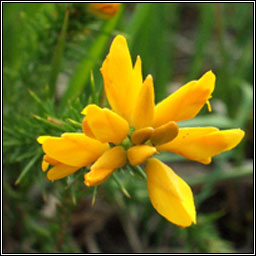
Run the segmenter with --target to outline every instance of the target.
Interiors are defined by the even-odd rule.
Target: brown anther
[[[139,129],[132,133],[131,140],[134,145],[137,145],[145,143],[149,138],[150,140],[150,138],[154,131],[154,128],[150,127],[147,127]]]
[[[150,142],[151,141],[153,145],[159,145],[164,144],[174,139],[178,134],[179,129],[177,123],[173,121],[171,121],[167,123],[156,128],[150,138]]]

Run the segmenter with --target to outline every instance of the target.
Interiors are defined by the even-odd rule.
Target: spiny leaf
[[[15,185],[18,185],[21,181],[28,173],[32,168],[35,163],[39,158],[40,156],[41,158],[42,153],[40,153],[42,152],[38,153],[34,156],[35,157],[31,159],[22,171],[21,173],[15,182]]]
[[[91,202],[91,206],[94,206],[95,203],[98,190],[98,186],[95,186],[93,192],[92,201]]]
[[[117,173],[113,173],[113,175],[112,175],[115,181],[118,185],[123,193],[126,197],[131,198],[130,194],[128,192],[121,182],[117,175],[115,174]]]
[[[62,125],[64,124],[59,124],[55,123],[50,120],[48,120],[44,118],[37,115],[33,114],[33,117],[39,121],[45,124],[46,124],[51,127],[61,131],[63,132],[63,131],[65,132],[66,130],[64,126]]]

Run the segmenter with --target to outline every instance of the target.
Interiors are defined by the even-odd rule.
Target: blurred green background
[[[246,253],[253,252],[253,56],[253,3],[124,3],[116,15],[108,19],[97,17],[88,11],[88,3],[3,3],[3,200],[3,252],[8,253],[142,253]],[[87,103],[102,102],[103,83],[99,68],[108,51],[112,38],[120,33],[126,36],[133,59],[139,54],[142,59],[144,78],[148,73],[153,74],[157,103],[189,80],[197,79],[205,72],[211,69],[217,75],[216,89],[211,100],[213,111],[208,114],[206,106],[195,119],[182,122],[179,126],[215,126],[222,129],[243,128],[247,134],[238,148],[214,158],[213,163],[208,166],[190,162],[171,154],[162,154],[158,157],[170,164],[174,170],[190,184],[194,193],[198,216],[198,224],[185,229],[176,227],[157,214],[149,202],[145,180],[131,175],[128,170],[117,172],[117,175],[131,195],[131,199],[126,198],[114,180],[110,179],[96,190],[84,186],[83,181],[84,170],[51,184],[40,169],[42,151],[35,139],[40,135],[57,135],[69,131],[79,131],[82,117],[79,113]],[[92,195],[97,193],[95,205],[91,206]],[[93,70],[94,83],[90,77]]]

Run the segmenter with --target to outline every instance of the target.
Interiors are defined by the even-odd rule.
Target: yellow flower
[[[89,11],[94,14],[102,18],[110,18],[114,16],[118,11],[120,7],[121,3],[89,3]]]
[[[42,170],[46,171],[50,165],[54,165],[47,174],[47,178],[52,181],[63,178],[86,166],[90,164],[100,157],[109,147],[107,143],[102,143],[87,136],[83,133],[64,133],[61,137],[45,136],[41,136],[37,138],[38,143],[42,144],[42,148],[45,154],[42,163]]]
[[[108,55],[103,63],[101,70],[104,81],[104,87],[111,109],[101,108],[93,104],[86,106],[81,113],[85,115],[82,124],[83,133],[66,133],[59,138],[47,136],[42,136],[37,139],[42,145],[45,155],[41,167],[45,171],[50,164],[54,166],[47,175],[50,180],[60,179],[91,163],[90,171],[84,175],[84,183],[88,186],[95,186],[102,183],[117,169],[127,164],[135,166],[146,162],[145,167],[147,178],[148,193],[153,206],[157,212],[171,222],[182,227],[186,227],[196,222],[196,213],[192,191],[185,181],[175,174],[171,168],[160,161],[151,157],[156,153],[163,151],[169,151],[183,156],[189,159],[205,164],[209,164],[212,157],[235,147],[243,139],[244,133],[241,129],[234,129],[221,131],[214,127],[179,128],[177,122],[193,118],[202,108],[206,104],[210,106],[209,100],[214,89],[215,83],[215,76],[211,70],[203,75],[199,80],[190,82],[185,85],[155,106],[154,99],[153,77],[149,74],[143,82],[140,56],[133,66],[126,40],[123,36],[117,35],[113,41]]]

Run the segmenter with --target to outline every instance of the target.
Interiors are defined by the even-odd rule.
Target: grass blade
[[[212,33],[214,22],[214,18],[213,20],[214,14],[214,7],[212,3],[208,4],[203,3],[205,4],[201,4],[199,9],[200,11],[200,20],[199,29],[196,38],[197,38],[194,51],[194,54],[192,62],[190,66],[190,71],[188,75],[187,80],[189,81],[198,77],[199,76],[204,63],[203,59],[205,53],[205,49],[212,35]]]
[[[100,28],[101,33],[97,37],[89,50],[88,55],[92,58],[85,57],[81,60],[73,74],[71,78],[67,89],[63,96],[61,101],[60,108],[64,106],[68,99],[72,100],[80,94],[83,89],[87,86],[87,83],[90,79],[90,73],[93,69],[98,60],[102,55],[105,49],[110,37],[113,30],[117,24],[121,15],[123,8],[120,8],[118,14],[113,18],[104,23],[101,29]]]
[[[129,46],[132,53],[140,55],[143,62],[144,74],[152,74],[154,78],[155,92],[156,102],[158,102],[166,96],[168,82],[171,78],[173,69],[172,67],[173,63],[169,61],[170,57],[173,53],[173,40],[168,39],[173,37],[173,29],[176,19],[177,4],[174,3],[170,4],[163,4],[141,3],[136,8],[130,23],[126,31],[129,36]]]
[[[56,94],[56,84],[58,76],[60,70],[62,57],[65,44],[67,27],[68,27],[69,10],[67,9],[65,13],[65,15],[63,24],[61,32],[59,38],[54,55],[52,60],[52,64],[51,71],[49,78],[49,93],[51,97]]]

